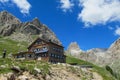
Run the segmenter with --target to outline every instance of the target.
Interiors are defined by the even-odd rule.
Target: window
[[[30,54],[28,54],[28,57],[31,58],[33,56]]]
[[[57,52],[63,52],[63,50],[61,48],[53,47],[53,50]]]
[[[46,57],[46,54],[43,55]]]
[[[22,54],[21,57],[24,57],[24,54]]]
[[[59,49],[57,49],[57,52],[59,52]]]
[[[43,51],[48,51],[47,47],[43,47]]]
[[[54,46],[53,49],[54,50],[55,50]]]
[[[21,58],[21,55],[19,55],[19,58]]]
[[[60,58],[63,59],[63,56],[61,54]]]
[[[41,44],[40,40],[39,42],[38,40],[38,44]]]
[[[57,58],[57,55],[55,53],[55,58]]]
[[[39,47],[37,50],[38,51],[40,51]]]
[[[57,51],[57,48],[53,47],[53,50],[56,51]]]
[[[42,54],[42,58],[43,57],[46,55]]]
[[[19,56],[16,57],[19,58]]]
[[[59,54],[58,56],[58,60],[60,58]]]
[[[59,52],[59,49],[56,50]]]
[[[39,40],[37,40],[35,44],[37,45],[42,43],[41,42],[40,40]]]
[[[63,50],[60,50],[60,52],[63,52]]]
[[[51,58],[51,53],[49,55]]]
[[[52,54],[52,57],[54,57],[54,54]]]

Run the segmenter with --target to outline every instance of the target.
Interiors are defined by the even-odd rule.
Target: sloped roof
[[[55,43],[49,40],[49,41],[43,39],[38,37],[34,42],[31,42],[33,43],[28,46],[28,49],[32,47],[38,39],[44,41],[44,42],[50,44],[48,43],[52,44],[65,48],[63,46]]]

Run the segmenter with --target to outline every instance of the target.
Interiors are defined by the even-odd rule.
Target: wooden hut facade
[[[33,59],[42,60],[53,63],[59,63],[57,62],[64,63],[66,62],[66,56],[64,54],[64,47],[61,45],[59,45],[50,41],[47,41],[40,38],[38,38],[28,47],[28,51],[26,52],[21,52],[17,54],[14,54],[14,57],[17,58]]]

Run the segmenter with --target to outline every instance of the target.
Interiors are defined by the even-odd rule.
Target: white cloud
[[[21,13],[25,14],[29,14],[29,11],[31,7],[30,3],[26,0],[12,0],[13,4],[14,2],[20,10]]]
[[[113,30],[114,28],[110,26],[108,28],[109,30]]]
[[[85,24],[86,25],[91,25],[89,24],[93,25],[102,24],[106,24],[108,22],[116,21],[120,21],[120,1],[118,0],[79,0],[80,2],[80,4],[79,5],[83,7],[82,11],[80,13],[79,12],[78,19],[83,21]]]
[[[116,35],[120,36],[120,27],[117,26],[116,30],[115,31],[115,35]]]
[[[8,0],[0,0],[1,3],[4,3],[10,1]]]
[[[72,11],[71,10],[71,9],[74,5],[74,3],[69,0],[60,0],[60,4],[61,4],[60,8],[65,12],[68,10]]]
[[[0,3],[4,4],[4,6],[10,6],[11,4],[15,4],[20,10],[21,13],[25,14],[29,14],[30,8],[31,8],[31,4],[26,0],[0,0]],[[6,5],[6,3],[7,3],[7,4]],[[2,5],[2,7],[3,7],[3,6]],[[13,7],[14,7],[14,6],[13,5]]]

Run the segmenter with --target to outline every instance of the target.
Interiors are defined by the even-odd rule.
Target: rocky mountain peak
[[[38,36],[42,35],[42,38],[46,40],[50,40],[49,39],[53,42],[60,45],[61,43],[52,30],[50,30],[47,26],[42,24],[37,17],[32,20],[33,21],[27,22],[22,22],[17,18],[10,13],[6,11],[2,11],[1,13],[0,11],[0,35],[5,36],[6,38],[6,36],[10,38],[11,39],[19,41],[24,41],[29,42],[27,43],[33,42],[34,39],[35,38],[40,37]],[[34,38],[33,37],[34,35]]]
[[[68,50],[75,49],[76,50],[80,50],[80,48],[78,44],[76,43],[78,42],[71,42],[68,48]]]
[[[119,38],[113,43],[112,44],[108,50],[114,52],[115,50],[115,52],[119,50],[120,50],[120,38]]]
[[[69,54],[74,55],[78,55],[82,52],[83,52],[80,48],[78,44],[76,43],[78,42],[71,42],[68,48],[68,50],[67,50]]]
[[[120,37],[112,44],[116,45],[120,45]]]
[[[21,21],[17,18],[7,11],[1,11],[0,14],[0,23],[5,24],[19,24]]]
[[[41,24],[38,18],[36,16],[32,21],[31,23],[37,26],[37,27],[41,25]]]
[[[92,49],[85,51],[87,52],[96,53],[100,52],[104,52],[107,51],[107,48],[92,48]]]

